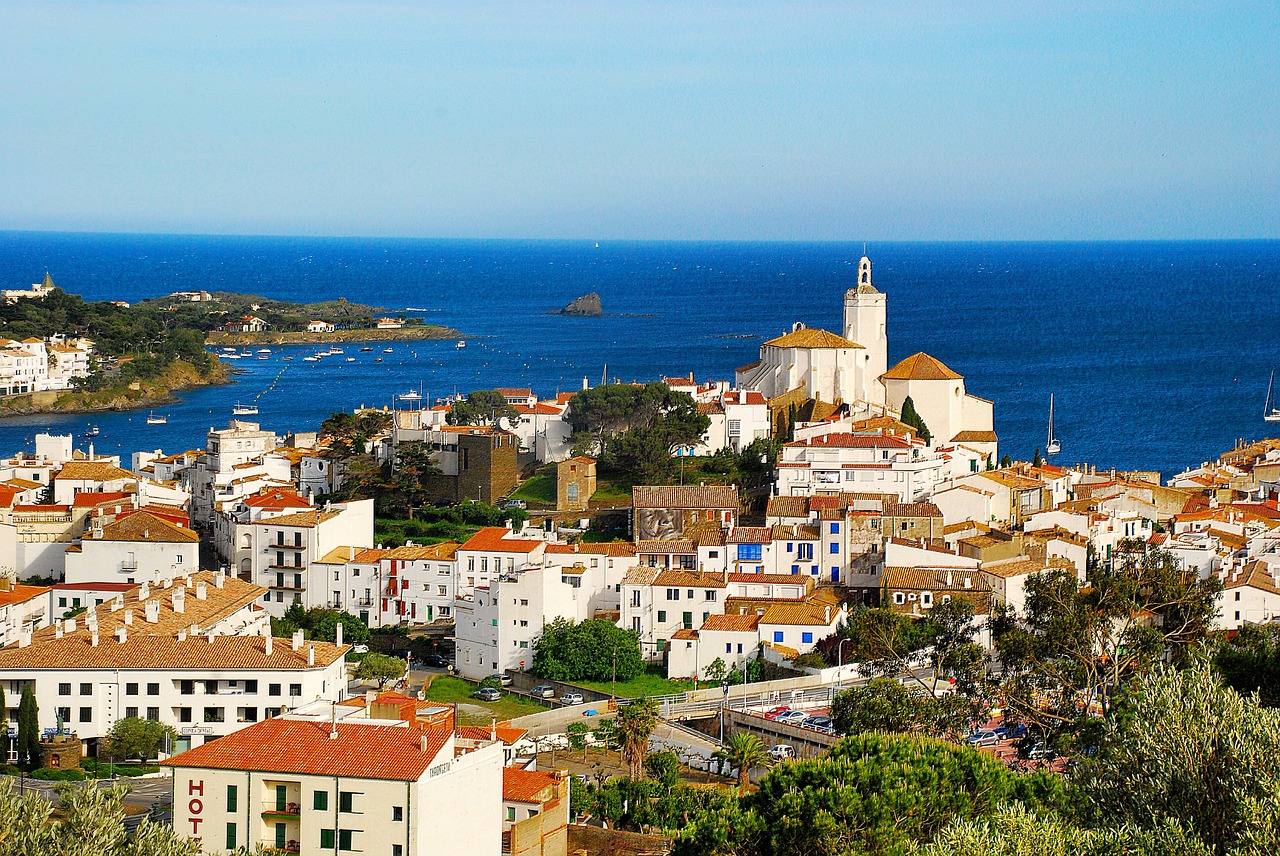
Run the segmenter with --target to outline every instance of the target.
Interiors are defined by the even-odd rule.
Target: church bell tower
[[[856,285],[846,291],[844,299],[844,337],[864,346],[862,350],[855,351],[855,358],[859,363],[856,374],[861,398],[870,404],[883,405],[885,401],[885,389],[879,378],[887,369],[887,297],[874,286],[872,279],[872,264],[865,251],[858,264]]]

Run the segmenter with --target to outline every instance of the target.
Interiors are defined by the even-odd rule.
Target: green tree
[[[674,788],[679,782],[680,761],[677,755],[670,751],[661,751],[649,755],[645,761],[645,771],[651,779],[668,789]]]
[[[1215,665],[1227,685],[1243,694],[1258,692],[1260,703],[1269,707],[1280,707],[1280,626],[1245,624],[1219,647],[1214,658]]]
[[[1000,468],[1004,469],[1005,468],[1011,467],[1013,462],[1011,456],[1006,453],[1006,454],[1001,457],[1000,462]]]
[[[178,735],[171,727],[157,721],[133,717],[127,717],[116,722],[106,734],[106,750],[113,759],[123,760],[134,758],[145,761],[158,757],[161,749],[167,745],[172,746]]]
[[[615,719],[618,738],[624,762],[627,766],[631,779],[639,779],[642,775],[650,737],[658,722],[657,702],[650,698],[642,698],[633,700],[619,708]]]
[[[1041,817],[1016,804],[991,816],[968,820],[953,821],[928,844],[914,851],[914,856],[1043,856],[1189,856],[1211,856],[1211,850],[1174,823],[1149,831],[1131,827],[1094,829],[1082,828],[1056,816]]]
[[[1108,717],[1096,756],[1081,764],[1074,779],[1095,822],[1104,825],[1132,824],[1149,830],[1170,822],[1180,823],[1222,855],[1253,843],[1260,829],[1280,827],[1280,716],[1280,711],[1261,706],[1255,696],[1246,697],[1222,685],[1205,658],[1196,656],[1183,671],[1162,665],[1133,679],[1114,715]]]
[[[931,442],[932,436],[925,422],[916,409],[912,397],[908,395],[903,402],[900,421],[916,430],[920,437],[927,443]]]
[[[718,682],[724,679],[727,669],[726,664],[722,658],[717,657],[705,667],[703,676],[705,680],[713,682]]]
[[[308,611],[304,626],[308,631],[308,638],[320,641],[334,642],[336,638],[336,628],[339,623],[343,625],[344,644],[353,644],[367,642],[371,634],[369,627],[358,616],[338,610],[316,608]]]
[[[835,729],[842,734],[854,734],[867,731],[908,732],[916,727],[921,717],[911,693],[898,680],[876,676],[865,684],[838,693],[832,702],[831,715]]]
[[[459,425],[497,425],[502,418],[512,422],[520,417],[519,411],[509,403],[503,394],[495,390],[481,390],[472,392],[463,400],[454,403],[447,417],[448,424]]]
[[[404,677],[406,669],[406,661],[398,658],[373,652],[369,652],[363,656],[356,670],[356,678],[364,680],[377,680],[380,687],[385,687],[387,683]]]
[[[566,413],[574,433],[574,447],[585,452],[596,452],[603,464],[638,483],[662,484],[671,481],[675,470],[670,451],[674,444],[697,444],[710,423],[709,416],[699,412],[696,402],[686,393],[674,391],[665,383],[656,382],[642,386],[631,384],[608,384],[581,391],[571,398]]]
[[[798,853],[838,856],[867,853],[900,854],[930,839],[951,822],[988,816],[1017,801],[1037,811],[1061,809],[1068,804],[1062,781],[1044,772],[1024,776],[1010,771],[1001,761],[971,748],[924,737],[903,735],[865,734],[840,740],[825,758],[777,764],[760,782],[757,790],[719,814],[699,813],[680,835],[673,851],[674,856],[724,855],[751,856]]]
[[[745,791],[750,784],[750,773],[753,768],[764,765],[768,759],[768,754],[760,738],[746,731],[735,731],[725,742],[723,747],[715,756],[737,769],[738,787],[740,792]]]
[[[1032,466],[1037,468],[1043,465],[1043,460],[1040,447],[1036,447],[1035,450],[1032,461]]]
[[[1053,731],[1075,729],[1084,722],[1081,714],[1092,709],[1108,712],[1119,689],[1134,676],[1145,673],[1163,658],[1180,661],[1204,639],[1210,628],[1221,583],[1215,576],[1203,581],[1183,570],[1167,552],[1148,548],[1143,543],[1121,542],[1110,563],[1090,563],[1086,584],[1080,584],[1073,570],[1053,569],[1027,578],[1024,615],[1006,609],[997,610],[991,623],[993,638],[1004,669],[1000,691],[1008,707],[1019,717]]]
[[[27,770],[35,769],[42,763],[42,751],[40,745],[40,732],[38,718],[38,706],[30,683],[24,685],[18,709],[17,732],[17,753],[18,765]]]
[[[587,756],[588,740],[590,733],[590,728],[586,723],[579,720],[570,723],[566,728],[565,732],[570,748],[576,750],[581,750],[583,754],[583,760],[585,763]]]
[[[546,625],[534,643],[531,672],[539,677],[561,681],[583,681],[630,680],[645,671],[637,636],[633,631],[620,628],[611,621],[591,619],[576,623],[560,617]]]

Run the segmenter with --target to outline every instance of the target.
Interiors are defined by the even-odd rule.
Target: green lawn
[[[426,699],[437,702],[465,704],[481,708],[488,712],[481,713],[464,710],[459,711],[460,724],[488,724],[493,716],[502,721],[545,710],[546,706],[504,692],[503,698],[495,702],[484,702],[471,696],[477,685],[460,678],[447,675],[439,675],[432,680],[426,691]]]
[[[677,694],[693,689],[693,682],[686,680],[667,680],[659,670],[649,670],[637,677],[627,681],[618,681],[616,685],[609,681],[578,681],[574,684],[605,693],[615,693],[618,697],[629,698],[648,696]]]
[[[431,521],[379,518],[375,520],[374,542],[389,547],[401,546],[408,540],[413,540],[415,544],[432,544],[447,541],[464,542],[481,527],[449,521]]]
[[[526,480],[511,494],[511,498],[531,503],[554,505],[556,501],[556,478],[554,470],[549,474],[545,472],[540,472]]]

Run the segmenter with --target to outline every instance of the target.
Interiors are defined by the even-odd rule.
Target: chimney
[[[356,549],[353,545],[348,547],[348,561],[353,562],[355,558],[356,554]]]
[[[198,623],[193,622],[188,626],[189,635],[194,636],[199,634],[200,630]]]
[[[186,641],[187,637],[187,631],[185,628],[177,631],[176,637],[177,641],[182,642]]]
[[[491,719],[490,740],[497,741],[496,729],[496,725],[497,721],[496,717],[492,717]]]
[[[303,632],[300,630],[296,630],[292,635],[291,642],[292,650],[296,652],[301,648],[303,640]]]
[[[207,632],[207,642],[211,645],[213,642],[216,634],[212,631]]]
[[[335,644],[339,646],[343,645],[344,627],[340,620],[335,627]]]
[[[66,633],[74,633],[77,629],[77,623],[75,618],[68,618],[63,623],[64,629]]]
[[[63,638],[64,634],[64,630],[62,622],[55,622],[54,626],[55,628],[55,638],[59,639]]]
[[[273,638],[269,630],[268,630],[265,636],[264,647],[265,654],[269,657],[273,655]]]
[[[192,574],[188,573],[184,577],[184,583],[188,588],[192,587],[193,583],[193,579]]]
[[[29,647],[32,640],[32,634],[30,628],[23,628],[19,630],[18,647],[21,648]]]
[[[370,690],[366,690],[364,698],[366,709],[376,700],[377,692],[371,689]]]
[[[224,588],[226,576],[227,575],[221,570],[215,574],[214,581],[215,587],[219,589]]]
[[[122,626],[118,626],[115,630],[114,633],[117,643],[122,644],[126,642],[128,637],[128,632],[126,627]]]
[[[313,643],[308,645],[307,654],[307,662],[309,666],[315,666],[315,648]]]
[[[99,635],[96,628],[91,631],[90,635],[91,645],[93,647],[98,647],[99,643]]]
[[[167,589],[171,587],[173,583],[172,579],[167,577],[163,577],[159,582],[159,587]]]
[[[123,607],[124,603],[123,595],[119,594],[112,599],[111,604],[110,611],[114,613]]]
[[[152,599],[147,599],[144,604],[145,612],[145,619],[147,623],[158,623],[159,619],[159,609],[160,605],[158,600]]]
[[[967,575],[964,579],[964,588],[968,589],[972,587],[972,578]]]
[[[140,586],[138,592],[138,598],[140,601],[144,601],[148,599],[150,594],[150,586],[148,582],[144,581]]]
[[[207,585],[203,580],[195,584],[195,595],[197,600],[207,600]]]
[[[831,609],[829,605],[825,605],[824,608],[824,624],[830,624],[830,613]]]
[[[420,751],[424,752],[424,753],[428,751],[428,735],[424,733],[420,735]]]
[[[124,611],[123,617],[123,621],[126,626],[131,626],[133,623],[134,611],[131,609]]]
[[[171,599],[173,612],[180,614],[185,612],[185,588],[179,586],[171,591]]]

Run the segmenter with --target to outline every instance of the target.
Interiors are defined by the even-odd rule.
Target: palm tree
[[[752,768],[763,765],[769,757],[760,738],[748,732],[740,731],[732,734],[726,742],[723,749],[716,753],[716,757],[728,762],[730,766],[738,768],[738,786],[740,791],[744,791],[750,783],[750,772]]]
[[[630,778],[637,781],[643,777],[644,764],[650,737],[658,722],[657,702],[649,698],[643,698],[634,700],[620,708],[615,719],[617,735],[624,761],[628,768]]]

